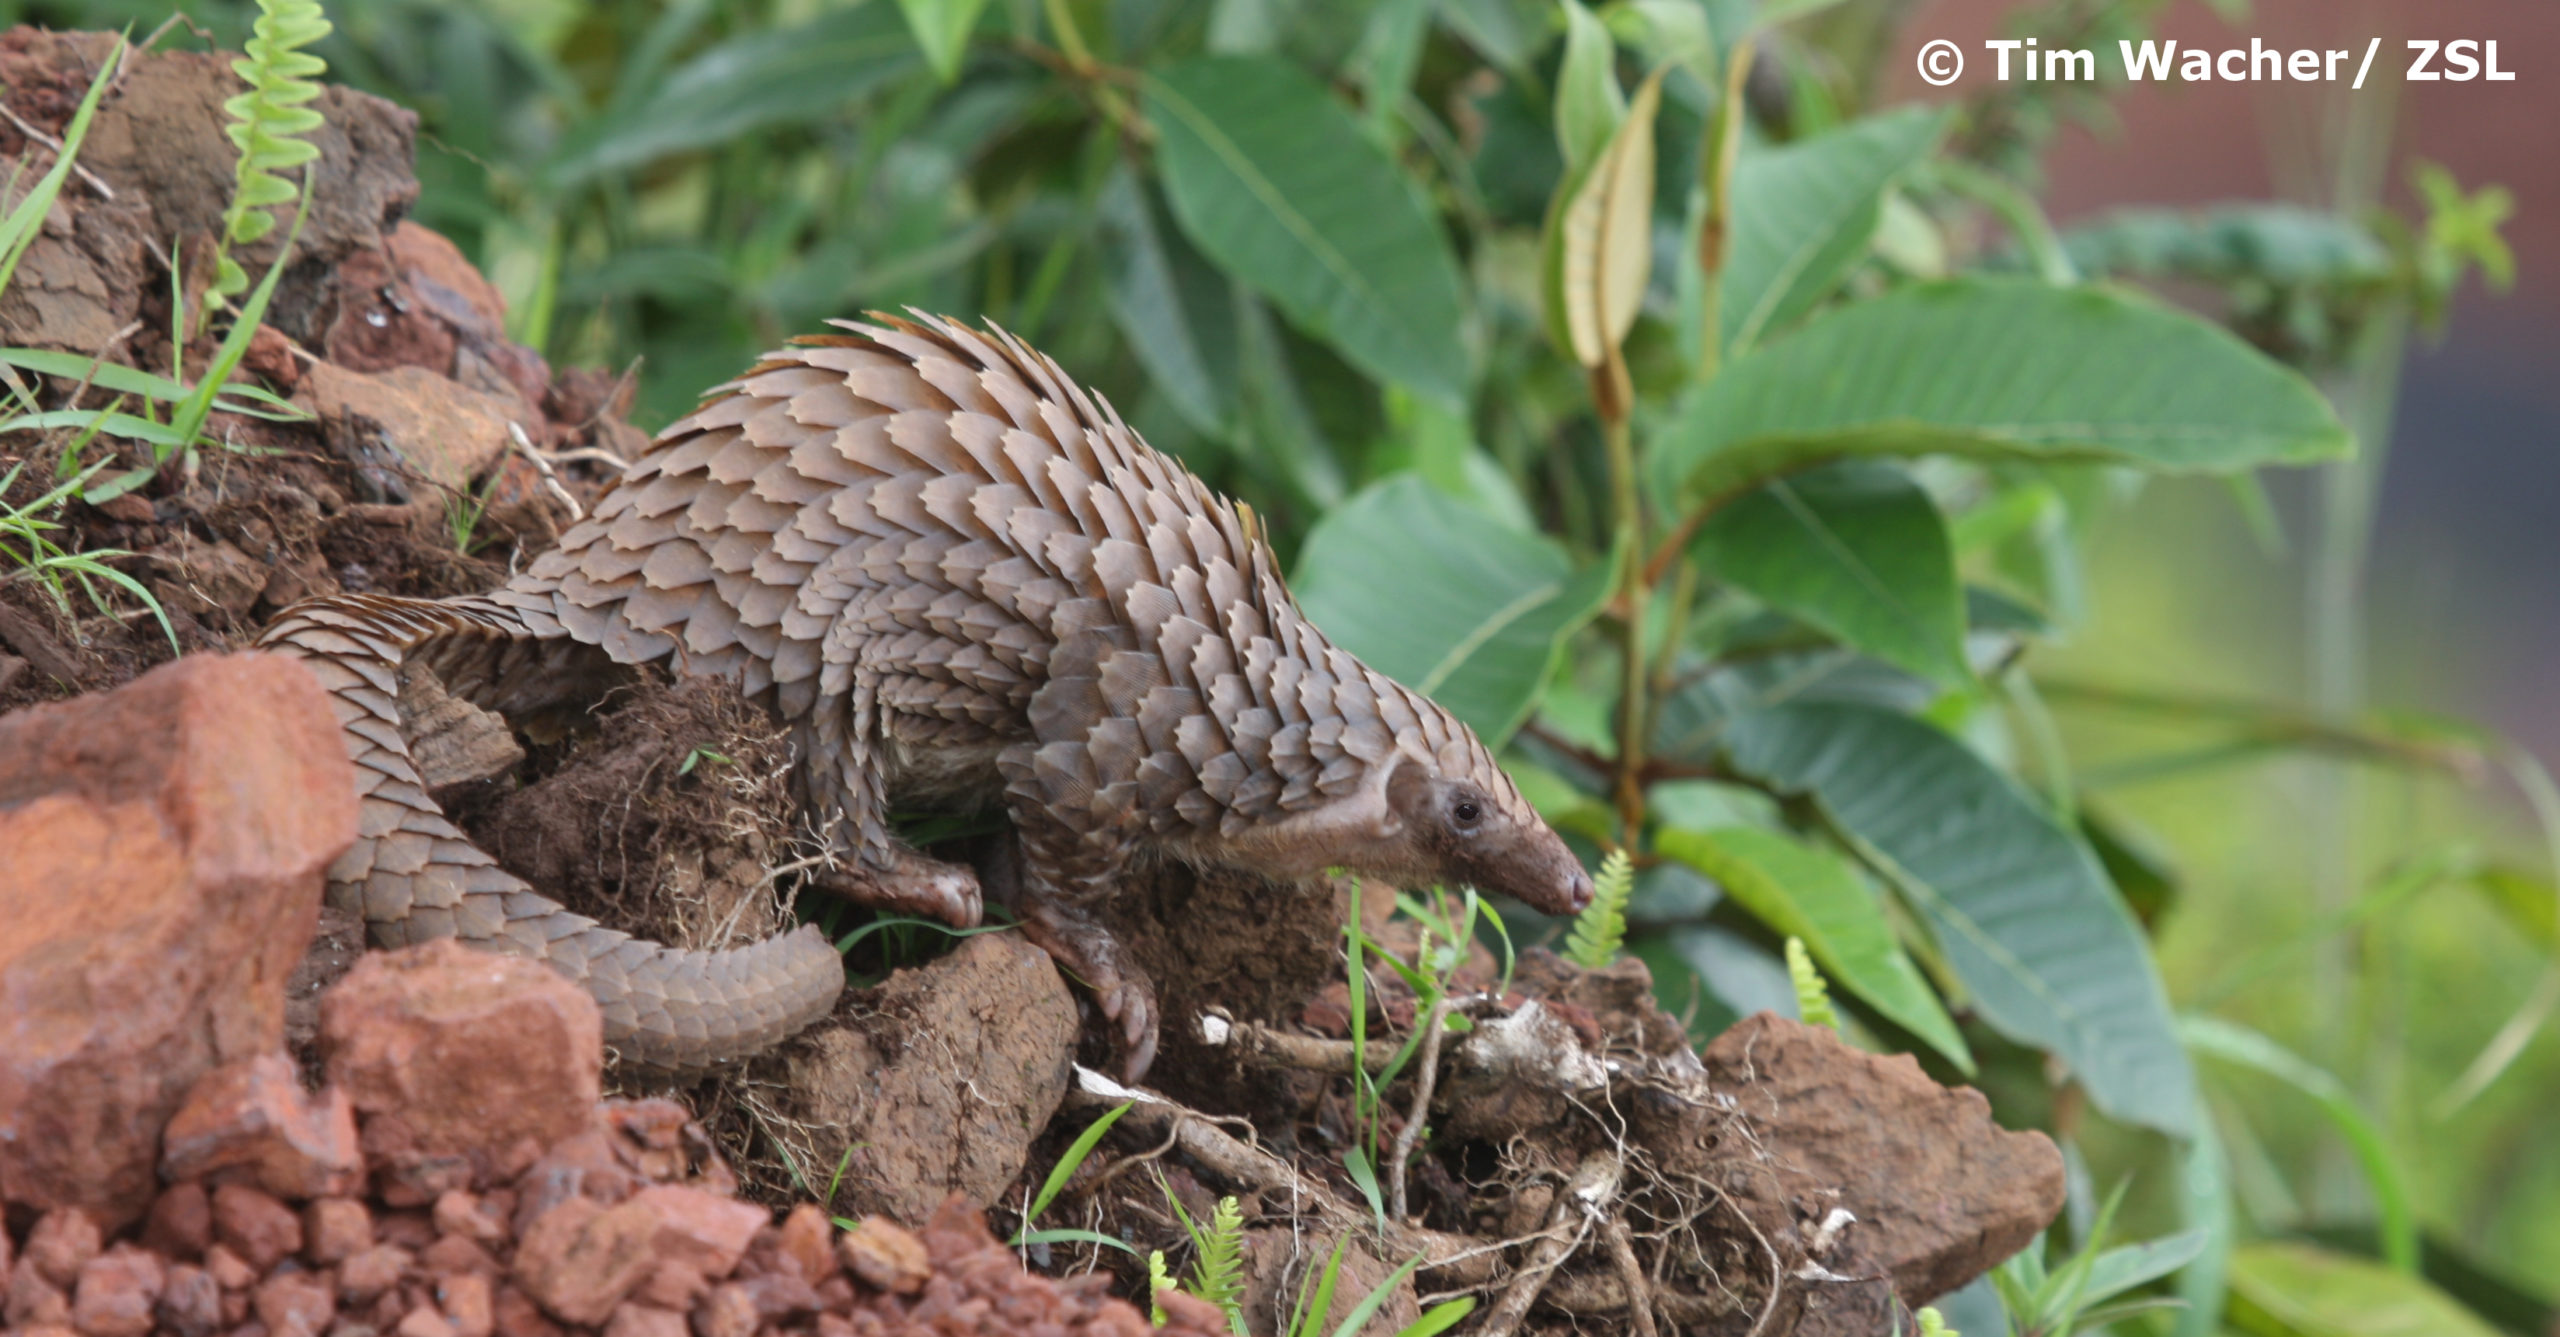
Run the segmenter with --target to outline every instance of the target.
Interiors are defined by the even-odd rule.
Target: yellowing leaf
[[[1658,70],[1644,81],[1603,153],[1578,188],[1562,219],[1562,275],[1559,293],[1574,356],[1584,366],[1599,367],[1624,338],[1639,312],[1650,275],[1652,206],[1656,162],[1654,128],[1665,70]]]

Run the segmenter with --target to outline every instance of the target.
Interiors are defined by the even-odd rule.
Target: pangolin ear
[[[1428,825],[1435,795],[1430,770],[1414,758],[1399,754],[1387,781],[1386,794],[1391,819],[1399,826],[1406,824]]]

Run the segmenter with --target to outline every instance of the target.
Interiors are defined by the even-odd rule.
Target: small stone
[[[796,1206],[787,1216],[778,1233],[776,1247],[779,1255],[794,1264],[802,1278],[814,1286],[837,1274],[840,1263],[832,1246],[833,1228],[825,1211],[814,1204],[805,1202]]]
[[[701,1189],[678,1185],[653,1185],[634,1195],[629,1204],[648,1208],[660,1222],[654,1245],[657,1257],[689,1263],[708,1278],[724,1277],[734,1271],[752,1241],[769,1219],[766,1209]]]
[[[604,1337],[688,1337],[687,1321],[683,1313],[648,1304],[626,1302],[616,1308],[604,1329]]]
[[[820,1308],[821,1302],[815,1288],[798,1276],[783,1272],[776,1272],[731,1283],[745,1290],[761,1319],[778,1325],[790,1319],[812,1314]]]
[[[178,1337],[207,1337],[219,1326],[221,1318],[221,1289],[206,1269],[181,1263],[169,1267],[155,1310],[158,1323]]]
[[[252,1309],[273,1337],[318,1337],[328,1326],[335,1313],[335,1303],[327,1283],[316,1274],[282,1270],[259,1284],[252,1295]]]
[[[324,1197],[308,1203],[303,1214],[305,1243],[304,1256],[314,1264],[327,1265],[341,1263],[376,1246],[371,1216],[363,1203],[352,1198]]]
[[[153,1326],[155,1307],[165,1284],[165,1269],[154,1254],[122,1244],[83,1265],[75,1289],[72,1307],[72,1322],[89,1337],[143,1337]]]
[[[289,1201],[353,1194],[362,1187],[364,1168],[352,1106],[343,1093],[334,1089],[316,1096],[304,1089],[292,1061],[272,1051],[218,1068],[198,1081],[168,1125],[163,1141],[162,1176],[173,1181],[213,1176],[222,1171],[244,1171],[266,1192]]]
[[[301,1223],[293,1211],[265,1191],[239,1184],[227,1184],[217,1187],[211,1196],[214,1236],[260,1274],[269,1271],[284,1257],[300,1252],[303,1242]]]
[[[477,951],[449,938],[398,951],[370,953],[323,997],[321,1044],[332,1084],[347,1091],[357,1110],[368,1115],[397,1110],[423,1153],[495,1154],[530,1136],[544,1142],[571,1136],[587,1126],[600,1093],[602,1054],[601,1016],[592,998],[542,963]]]
[[[395,1331],[399,1337],[455,1337],[453,1326],[431,1305],[421,1305],[412,1309],[402,1318]]]
[[[850,1321],[832,1310],[823,1310],[816,1316],[815,1325],[816,1337],[862,1337]]]
[[[549,1319],[526,1293],[513,1284],[501,1284],[493,1298],[493,1307],[497,1337],[565,1337],[564,1331]]]
[[[635,1301],[681,1313],[688,1312],[711,1284],[699,1268],[681,1260],[662,1260],[632,1296]]]
[[[83,1267],[101,1251],[101,1233],[96,1223],[79,1208],[61,1208],[44,1214],[28,1234],[20,1257],[23,1264],[31,1265],[39,1275],[55,1286],[66,1290],[74,1285]]]
[[[213,1240],[210,1195],[201,1183],[183,1182],[169,1186],[154,1200],[145,1221],[141,1242],[147,1248],[179,1258],[201,1258]]]
[[[341,1288],[351,1300],[368,1300],[396,1286],[411,1266],[412,1256],[408,1250],[389,1244],[378,1244],[346,1258],[339,1266],[338,1275]]]
[[[473,1272],[447,1278],[439,1284],[437,1295],[438,1304],[457,1337],[491,1337],[495,1327],[493,1291],[488,1275]]]
[[[455,1189],[440,1194],[432,1209],[432,1218],[440,1231],[469,1238],[484,1244],[492,1244],[505,1239],[508,1233],[504,1215],[491,1209],[480,1197],[465,1190]]]
[[[426,1270],[442,1276],[453,1276],[474,1273],[496,1276],[503,1270],[491,1253],[476,1241],[464,1236],[448,1234],[441,1236],[418,1255],[420,1265]]]
[[[753,1337],[760,1318],[753,1297],[741,1283],[726,1283],[712,1288],[692,1313],[691,1326],[696,1337]]]
[[[553,1317],[574,1324],[600,1325],[659,1262],[653,1246],[662,1226],[657,1211],[636,1199],[607,1210],[584,1198],[571,1198],[538,1218],[520,1241],[513,1263],[514,1280]]]
[[[50,1281],[29,1258],[21,1257],[11,1271],[5,1302],[0,1302],[0,1325],[17,1330],[42,1324],[67,1324],[70,1319],[70,1299],[66,1289]]]
[[[216,1243],[208,1248],[205,1255],[205,1269],[225,1292],[245,1292],[257,1279],[259,1272],[225,1243]]]
[[[842,1262],[854,1275],[877,1290],[906,1295],[920,1294],[932,1274],[929,1256],[922,1240],[884,1217],[868,1216],[836,1241]]]

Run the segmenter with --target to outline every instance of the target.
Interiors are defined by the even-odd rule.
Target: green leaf
[[[1569,635],[1596,613],[1606,594],[1611,571],[1606,561],[1578,569],[1560,545],[1542,536],[1516,531],[1450,497],[1414,473],[1402,473],[1372,485],[1321,519],[1308,536],[1292,584],[1303,610],[1332,640],[1379,671],[1432,698],[1470,725],[1489,746],[1499,747],[1532,708]]]
[[[2235,1250],[2231,1260],[2229,1326],[2257,1337],[2496,1337],[2499,1331],[2420,1277],[2302,1243],[2256,1243]]]
[[[2175,1273],[2200,1256],[2211,1241],[2211,1232],[2201,1227],[2152,1240],[2108,1249],[2093,1260],[2082,1283],[2078,1299],[2085,1306],[2100,1305],[2129,1290]]]
[[[986,0],[897,0],[919,48],[942,83],[948,85],[956,81],[969,36],[985,6]]]
[[[1106,295],[1112,313],[1132,352],[1174,409],[1194,428],[1209,434],[1223,434],[1234,412],[1233,387],[1238,379],[1238,327],[1229,282],[1208,265],[1181,236],[1165,227],[1161,209],[1134,169],[1124,165],[1115,171],[1096,202],[1106,263]]]
[[[1107,1132],[1136,1103],[1132,1101],[1116,1106],[1099,1117],[1077,1136],[1049,1173],[1024,1217],[1026,1223],[1037,1218],[1049,1205]]]
[[[1566,17],[1566,46],[1557,77],[1555,116],[1557,138],[1565,159],[1567,180],[1576,180],[1608,144],[1626,113],[1626,98],[1615,77],[1615,45],[1605,25],[1577,0],[1560,0]]]
[[[2193,1123],[2195,1081],[2142,935],[2088,847],[2058,824],[2021,788],[1960,743],[1915,719],[1865,705],[1800,702],[1745,714],[1727,725],[1724,747],[1735,769],[1788,794],[1809,794],[1866,858],[1888,871],[1933,927],[1943,957],[1970,991],[1980,1015],[2007,1036],[2047,1049],[2065,1060],[2101,1111],[2182,1137]]]
[[[1731,188],[1732,216],[1718,294],[1721,335],[1729,357],[1796,321],[1827,297],[1866,253],[1878,227],[1885,193],[1906,169],[1931,154],[1947,120],[1943,110],[1911,108],[1858,121],[1823,134],[1777,147],[1746,146],[1735,163]]]
[[[1279,59],[1205,56],[1152,73],[1145,80],[1148,115],[1159,136],[1159,164],[1176,215],[1195,244],[1234,276],[1268,296],[1301,328],[1331,344],[1359,369],[1456,407],[1467,402],[1470,371],[1459,333],[1464,318],[1459,276],[1449,243],[1414,184],[1324,88]]]
[[[76,382],[85,381],[101,389],[141,395],[160,402],[181,402],[193,392],[193,388],[156,373],[66,352],[21,348],[0,348],[0,362]],[[312,414],[260,387],[226,384],[214,404],[215,410],[276,421],[309,421]]]
[[[667,155],[706,148],[780,125],[811,121],[830,115],[912,65],[917,45],[890,7],[874,4],[833,10],[798,26],[740,36],[712,46],[676,68],[654,92],[635,106],[587,120],[569,134],[544,175],[555,190],[644,164]]]
[[[1692,504],[1731,495],[1760,480],[1844,456],[1946,453],[1974,457],[2108,462],[2162,472],[2224,472],[2266,465],[2306,463],[2345,454],[2350,437],[2311,384],[2214,325],[2131,293],[2099,288],[2060,288],[2034,280],[1971,278],[1913,285],[1833,312],[1732,362],[1717,379],[1691,396],[1657,444],[1652,477],[1662,493]]]
[[[2366,1177],[2373,1195],[2384,1255],[2393,1267],[2414,1274],[2419,1264],[2419,1233],[2407,1185],[2381,1132],[2345,1084],[2334,1075],[2287,1050],[2257,1031],[2211,1016],[2189,1016],[2181,1024],[2186,1043],[2193,1051],[2245,1066],[2289,1084],[2311,1098],[2342,1135]]]
[[[1964,655],[1965,604],[1946,527],[1931,497],[1901,469],[1880,461],[1850,460],[1770,483],[1716,512],[1698,533],[1691,549],[1709,574],[1746,589],[1761,600],[1830,634],[1842,643],[1947,685],[1961,685],[1972,677]]]
[[[1913,1033],[1970,1076],[1976,1070],[1970,1051],[1937,997],[1897,941],[1877,899],[1850,865],[1830,852],[1774,831],[1748,827],[1728,827],[1705,831],[1670,829],[1657,833],[1654,846],[1663,854],[1700,870],[1777,935],[1799,938],[1833,980],[1889,1019]]]

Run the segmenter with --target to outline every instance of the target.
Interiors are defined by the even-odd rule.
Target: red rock
[[[1184,1324],[1212,1331],[1226,1330],[1227,1320],[1224,1312],[1219,1306],[1174,1288],[1158,1295],[1155,1302],[1164,1312],[1170,1326]]]
[[[48,1283],[67,1289],[74,1284],[82,1268],[101,1251],[101,1233],[97,1224],[77,1208],[65,1208],[46,1213],[28,1233],[20,1260],[33,1267]]]
[[[88,1337],[142,1337],[153,1327],[155,1307],[166,1281],[166,1272],[156,1255],[121,1243],[115,1248],[89,1261],[80,1271],[72,1303],[72,1322]]]
[[[412,1309],[402,1318],[395,1331],[399,1337],[456,1337],[452,1326],[432,1305],[421,1305]]]
[[[790,1319],[807,1316],[819,1309],[821,1303],[816,1290],[802,1278],[788,1273],[777,1272],[728,1283],[744,1290],[762,1320],[778,1325]]]
[[[211,1275],[201,1268],[181,1263],[169,1267],[155,1311],[158,1324],[178,1337],[207,1337],[219,1326],[221,1319],[221,1290]]]
[[[630,1300],[681,1313],[688,1312],[711,1284],[698,1267],[680,1261],[666,1260],[658,1263],[639,1288],[633,1292]]]
[[[282,1270],[259,1284],[254,1291],[251,1307],[272,1337],[317,1337],[327,1329],[336,1309],[328,1284],[316,1274]]]
[[[333,444],[351,459],[378,458],[387,450],[397,468],[421,481],[409,487],[410,514],[431,524],[440,521],[447,498],[462,493],[497,461],[509,445],[508,422],[528,416],[520,403],[457,384],[442,373],[452,360],[452,338],[429,320],[417,322],[422,339],[351,360],[335,334],[348,325],[343,319],[332,332],[329,361],[307,366],[293,401],[316,415]],[[381,369],[373,371],[351,369],[363,363]],[[427,366],[440,356],[444,362],[432,370]]]
[[[300,1252],[303,1246],[302,1225],[294,1212],[272,1196],[254,1187],[229,1183],[216,1188],[211,1196],[215,1239],[260,1273],[267,1272],[286,1256]]]
[[[141,1217],[155,1195],[160,1132],[195,1080],[216,1065],[275,1050],[282,1042],[283,984],[312,933],[325,867],[354,836],[354,782],[327,698],[305,667],[281,656],[191,655],[111,691],[0,717],[0,919],[0,1198],[36,1208],[78,1204],[111,1229]]]
[[[371,1215],[363,1203],[354,1199],[330,1197],[308,1203],[303,1214],[306,1259],[316,1264],[327,1265],[341,1263],[376,1246]]]
[[[355,1194],[363,1185],[364,1169],[352,1104],[335,1088],[316,1096],[304,1089],[294,1064],[278,1051],[227,1064],[199,1080],[166,1128],[161,1174],[172,1181],[216,1176],[238,1170],[270,1194],[292,1201]]]
[[[291,395],[301,379],[301,363],[294,355],[293,341],[271,326],[260,324],[239,364],[241,369],[266,382],[279,393]]]
[[[568,1137],[587,1126],[601,1089],[601,1015],[590,996],[540,963],[478,951],[445,939],[398,951],[369,954],[322,998],[321,1047],[332,1083],[368,1115],[397,1110],[422,1151],[497,1156],[527,1137],[547,1142]]]
[[[759,1321],[759,1315],[753,1298],[741,1283],[726,1283],[712,1288],[692,1312],[691,1324],[695,1337],[753,1337]]]
[[[653,1185],[635,1194],[629,1203],[652,1210],[660,1220],[654,1248],[658,1258],[692,1265],[708,1278],[723,1277],[734,1271],[752,1240],[770,1218],[765,1208],[696,1188],[678,1185]]]
[[[563,1330],[544,1315],[534,1301],[519,1288],[510,1284],[501,1284],[493,1300],[493,1312],[498,1337],[565,1337]]]
[[[438,1275],[451,1276],[477,1273],[495,1276],[504,1270],[491,1253],[476,1241],[466,1236],[447,1234],[440,1237],[417,1255],[421,1267]]]
[[[687,1321],[682,1313],[648,1304],[626,1302],[616,1308],[604,1328],[604,1337],[687,1337]]]
[[[775,1246],[779,1255],[790,1262],[804,1280],[815,1286],[838,1273],[839,1261],[832,1245],[833,1228],[826,1212],[813,1203],[800,1203],[788,1214],[777,1235]]]
[[[212,1239],[210,1197],[203,1185],[191,1181],[171,1185],[154,1200],[145,1222],[142,1238],[143,1246],[178,1258],[201,1258]]]
[[[838,1251],[845,1267],[874,1289],[900,1294],[920,1294],[932,1274],[930,1260],[923,1240],[883,1217],[869,1215],[837,1240]]]
[[[411,220],[403,220],[383,239],[392,265],[437,314],[462,331],[492,340],[504,338],[505,304],[502,296],[450,239]]]
[[[226,1244],[217,1242],[205,1251],[205,1268],[222,1290],[232,1292],[244,1291],[256,1281],[259,1272]]]
[[[494,1330],[493,1291],[488,1276],[478,1273],[468,1273],[448,1278],[439,1284],[437,1295],[438,1304],[457,1337],[491,1337]]]
[[[412,1265],[412,1254],[407,1250],[394,1244],[378,1244],[346,1258],[339,1266],[338,1279],[343,1292],[352,1300],[370,1299],[396,1286]]]
[[[0,1325],[13,1329],[22,1329],[42,1324],[68,1324],[70,1317],[70,1299],[66,1289],[45,1277],[30,1258],[21,1257],[11,1270],[5,1301],[0,1301]]]
[[[505,1239],[509,1233],[504,1215],[477,1195],[458,1189],[442,1193],[433,1205],[432,1218],[440,1231],[469,1238],[483,1244],[494,1244]]]
[[[582,1197],[567,1199],[535,1221],[520,1241],[513,1262],[514,1280],[553,1317],[574,1324],[599,1324],[646,1278],[658,1261],[653,1245],[661,1230],[660,1216],[648,1204],[633,1200],[607,1210]]]

